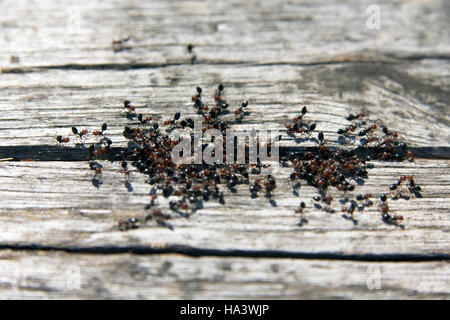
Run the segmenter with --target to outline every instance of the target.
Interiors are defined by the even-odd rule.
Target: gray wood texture
[[[217,298],[445,298],[450,296],[449,240],[450,222],[449,160],[450,48],[449,32],[450,8],[448,1],[380,1],[381,29],[371,30],[366,27],[368,1],[247,1],[243,2],[151,1],[0,1],[0,6],[0,165],[0,298],[181,298],[194,299]],[[83,149],[71,142],[65,149],[56,146],[55,136],[69,134],[71,125],[96,131],[103,122],[108,122],[108,133],[117,148],[126,146],[122,128],[128,121],[121,107],[122,101],[129,98],[140,112],[165,120],[178,110],[185,116],[195,115],[190,97],[200,85],[212,104],[212,95],[218,83],[226,85],[226,98],[234,107],[247,98],[250,114],[238,128],[281,129],[305,104],[308,108],[307,120],[315,120],[331,148],[353,148],[337,142],[336,130],[348,123],[344,116],[363,110],[370,120],[396,131],[415,153],[415,162],[374,162],[367,181],[355,193],[371,192],[376,197],[402,175],[412,175],[423,188],[423,198],[390,201],[391,212],[405,216],[405,230],[381,223],[377,198],[373,206],[355,214],[357,225],[341,217],[340,204],[334,201],[334,215],[313,207],[314,189],[303,184],[295,196],[285,168],[277,174],[276,208],[263,198],[250,199],[247,186],[240,186],[237,194],[227,194],[225,205],[209,202],[189,218],[177,217],[171,220],[174,231],[151,223],[141,229],[119,232],[116,221],[133,216],[144,217],[150,187],[136,171],[131,174],[132,191],[127,189],[119,165],[105,160],[101,188],[94,187]],[[69,289],[67,271],[71,265],[81,270],[80,290]],[[366,286],[374,267],[381,269],[381,290],[371,290]],[[307,225],[297,226],[300,217],[293,212],[301,200],[306,202]],[[312,141],[296,143],[284,135],[281,146],[314,146]],[[194,43],[195,65],[186,50],[187,43]],[[121,47],[111,41],[132,37]],[[157,199],[163,209],[169,200]],[[335,200],[343,196],[333,190]]]
[[[377,263],[328,260],[278,259],[269,258],[207,257],[195,258],[177,255],[95,254],[76,254],[57,252],[30,252],[3,250],[0,254],[0,293],[3,298],[15,298],[19,297],[30,299],[173,299],[215,299],[219,297],[226,299],[349,299],[396,299],[400,297],[407,299],[419,298],[424,299],[432,299],[441,298],[447,294],[450,279],[447,262],[431,262],[411,263],[399,262]]]

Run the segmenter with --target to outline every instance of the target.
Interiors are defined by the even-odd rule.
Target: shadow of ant
[[[389,225],[393,225],[400,228],[400,229],[404,230],[405,228],[406,227],[402,224],[400,224],[394,221],[383,218],[382,217],[382,221],[385,223]]]
[[[319,144],[319,140],[317,138],[313,137],[295,137],[295,135],[293,135],[294,141],[296,143],[300,143],[306,142],[308,141],[316,143],[314,144]]]
[[[357,225],[358,224],[358,220],[356,219],[351,215],[347,215],[343,214],[342,217],[347,220],[351,220],[349,221],[353,222],[354,225]]]
[[[98,189],[100,188],[100,187],[103,183],[103,182],[95,177],[93,177],[92,180],[92,185]]]
[[[87,148],[84,142],[77,142],[75,145],[75,149],[83,149],[81,150],[87,149]]]
[[[304,225],[308,224],[309,221],[305,218],[301,218],[297,224],[297,226],[302,227]]]
[[[374,203],[370,200],[362,204],[357,207],[357,210],[361,212],[362,210],[363,212],[366,207],[371,207],[373,204]]]
[[[313,204],[316,209],[321,210],[328,213],[332,214],[335,213],[335,210],[327,206],[323,206],[317,203],[315,203]]]
[[[171,224],[165,221],[161,220],[157,220],[157,222],[156,220],[157,224],[163,227],[165,227],[171,230],[172,231],[174,231],[174,226]]]
[[[132,184],[128,181],[126,181],[124,185],[126,188],[128,192],[132,192],[133,190]]]
[[[342,204],[344,204],[350,201],[348,197],[346,195],[344,198],[337,200]]]
[[[136,113],[134,112],[126,112],[125,117],[129,120],[135,120],[137,117]]]
[[[341,145],[345,145],[355,143],[356,139],[355,137],[351,136],[344,136],[340,135],[337,140],[337,142]]]
[[[295,183],[292,187],[293,192],[292,190],[292,192],[294,196],[299,196],[299,192],[298,191],[301,187],[301,186],[300,182]]]

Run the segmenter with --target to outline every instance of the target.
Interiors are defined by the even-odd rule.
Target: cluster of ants
[[[331,150],[325,145],[323,132],[319,132],[317,136],[318,145],[314,153],[310,151],[300,155],[290,154],[288,159],[294,170],[290,176],[292,182],[300,179],[317,188],[319,195],[314,197],[315,207],[332,213],[336,211],[329,207],[334,198],[328,193],[332,187],[345,194],[340,202],[344,204],[349,203],[349,206],[342,207],[343,217],[352,221],[356,224],[353,214],[357,208],[361,211],[373,205],[372,194],[359,194],[352,201],[347,194],[355,190],[355,185],[350,183],[350,179],[360,182],[368,177],[368,170],[373,166],[366,161],[375,160],[389,160],[400,161],[413,159],[413,153],[407,150],[406,144],[398,141],[398,133],[390,130],[386,127],[378,128],[377,124],[369,124],[363,112],[356,115],[351,114],[346,118],[351,124],[337,131],[340,143],[345,143],[349,141],[354,141],[359,137],[360,146],[351,151],[341,150]],[[391,199],[401,198],[408,200],[412,197],[421,197],[421,187],[415,184],[413,176],[402,176],[397,183],[391,186]],[[298,134],[311,136],[316,127],[315,123],[310,124],[303,119],[307,112],[307,108],[303,107],[300,115],[293,118],[293,123],[286,124],[286,133],[291,136]],[[381,194],[379,204],[382,220],[386,223],[403,227],[400,223],[404,217],[389,214],[389,208],[386,194]],[[302,202],[295,212],[302,214],[306,204]],[[409,188],[402,187],[402,182],[409,180]],[[302,225],[308,221],[303,217],[298,225]],[[294,189],[299,189],[300,183],[294,184]]]
[[[136,108],[130,101],[124,100],[123,106],[127,118],[136,120],[133,124],[124,127],[123,136],[129,140],[128,147],[115,154],[111,149],[112,141],[104,135],[108,124],[103,124],[100,130],[91,133],[98,139],[89,146],[89,167],[94,173],[94,185],[99,186],[102,167],[96,160],[109,153],[120,165],[127,180],[130,175],[130,166],[148,177],[147,182],[152,185],[150,202],[145,208],[148,212],[143,220],[133,217],[127,220],[120,220],[117,227],[122,231],[137,228],[151,220],[155,221],[160,225],[173,229],[172,225],[168,222],[175,214],[187,217],[203,207],[203,201],[215,200],[224,205],[225,197],[221,187],[225,186],[232,192],[237,192],[236,185],[249,184],[250,196],[256,198],[262,192],[272,205],[276,205],[272,198],[277,185],[275,178],[271,175],[250,182],[250,174],[259,174],[263,166],[259,160],[257,164],[182,164],[175,164],[171,159],[172,149],[182,141],[169,134],[175,129],[194,130],[194,120],[189,117],[183,119],[178,111],[172,118],[159,123],[151,116],[136,112]],[[380,130],[376,124],[368,124],[363,113],[346,117],[351,124],[337,132],[340,136],[340,143],[360,139],[358,147],[352,150],[332,150],[326,145],[323,131],[319,131],[316,139],[312,137],[317,125],[306,120],[308,110],[304,106],[286,127],[286,134],[291,137],[302,136],[317,142],[317,146],[304,153],[287,152],[280,155],[280,163],[293,169],[290,176],[295,191],[299,189],[301,180],[316,188],[320,194],[313,198],[316,207],[332,213],[331,205],[333,198],[329,192],[332,187],[345,194],[341,203],[350,205],[342,207],[343,217],[356,223],[353,214],[357,207],[360,210],[373,205],[371,194],[357,195],[352,201],[348,196],[356,189],[350,180],[368,179],[369,160],[412,160],[413,156],[404,143],[398,142],[398,134],[384,127]],[[224,97],[224,87],[221,83],[215,91],[212,106],[203,100],[203,88],[197,87],[196,92],[192,97],[193,108],[203,121],[202,131],[217,129],[226,135],[226,129],[233,124],[240,123],[247,114],[248,101],[244,101],[231,112],[231,108]],[[402,176],[396,184],[392,185],[390,194],[380,194],[380,208],[382,222],[399,226],[404,217],[390,214],[387,199],[420,197],[421,187],[415,184],[413,177]],[[170,198],[169,207],[173,214],[163,213],[158,204],[158,196]],[[72,127],[72,134],[84,144],[89,132]],[[304,216],[305,204],[303,200],[294,212],[301,215],[300,226],[308,222]],[[65,144],[71,141],[69,137],[58,136],[56,139],[59,144]],[[245,163],[248,163],[248,145],[246,145]],[[270,155],[271,142],[266,143]],[[202,144],[203,150],[208,144]],[[223,145],[225,150],[226,144],[224,140]]]

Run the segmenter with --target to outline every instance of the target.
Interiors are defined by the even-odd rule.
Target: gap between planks
[[[441,261],[450,261],[450,254],[442,253],[418,254],[410,254],[406,253],[398,254],[342,254],[322,252],[294,252],[278,250],[231,250],[211,249],[194,247],[183,245],[152,245],[130,246],[74,247],[50,246],[37,244],[23,245],[14,245],[0,244],[0,250],[27,251],[40,251],[76,253],[85,254],[102,254],[111,255],[125,253],[143,255],[150,255],[179,254],[192,257],[229,257],[252,258],[268,258],[314,260],[331,260],[348,261],[371,262],[418,262]]]

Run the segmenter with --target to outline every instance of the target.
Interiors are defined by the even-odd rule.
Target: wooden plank
[[[439,58],[449,58],[448,35],[448,4],[445,0],[396,2],[384,1],[378,3],[381,17],[381,29],[369,29],[366,24],[370,14],[366,11],[373,1],[297,1],[293,2],[271,1],[255,1],[218,3],[214,1],[185,1],[176,3],[164,1],[141,2],[137,1],[78,1],[75,6],[71,1],[34,1],[18,2],[11,0],[0,3],[3,14],[0,21],[4,29],[0,41],[0,60],[4,69],[17,67],[10,58],[11,54],[20,58],[20,67],[41,66],[132,64],[148,63],[157,65],[166,64],[190,63],[185,47],[189,43],[193,43],[200,63],[242,62],[263,63],[320,63],[332,61],[371,60],[389,60],[397,58],[420,59],[424,57]],[[110,42],[131,36],[131,50],[114,51]]]
[[[306,119],[317,123],[317,130],[323,130],[330,146],[345,147],[337,143],[338,139],[337,130],[349,124],[345,118],[348,114],[364,111],[372,121],[398,131],[402,140],[415,147],[435,147],[437,156],[450,158],[447,148],[450,137],[448,126],[450,95],[444,87],[450,83],[443,69],[447,62],[440,64],[418,63],[408,67],[404,64],[389,66],[366,64],[300,67],[296,66],[277,66],[276,70],[267,66],[228,66],[224,75],[222,66],[179,66],[160,69],[148,69],[124,71],[110,70],[88,71],[65,70],[23,74],[4,74],[0,76],[1,81],[0,105],[2,112],[0,142],[2,146],[25,145],[56,145],[55,136],[69,134],[72,124],[96,131],[104,120],[109,124],[108,134],[117,145],[124,145],[123,126],[133,122],[125,118],[122,106],[122,100],[129,99],[137,106],[138,112],[153,115],[157,121],[165,120],[179,110],[185,116],[196,117],[191,98],[196,86],[202,86],[210,103],[217,84],[223,82],[232,110],[245,99],[250,101],[249,110],[250,114],[237,128],[284,130],[284,125],[300,112],[301,106],[307,105],[309,112]],[[430,65],[427,75],[440,80],[440,87],[420,80],[423,74],[419,69]],[[281,145],[299,145],[285,135]],[[301,146],[313,146],[314,142],[304,141]],[[410,68],[413,75],[407,75]]]
[[[104,162],[102,177],[103,183],[98,190],[91,182],[92,174],[85,162],[1,162],[0,215],[0,243],[4,246],[18,247],[31,245],[60,247],[70,249],[128,247],[156,248],[161,246],[170,251],[180,245],[198,249],[259,251],[270,250],[292,254],[311,253],[331,253],[343,256],[358,255],[363,259],[366,255],[399,254],[415,254],[431,257],[435,255],[448,255],[449,209],[449,161],[419,160],[414,163],[393,163],[375,162],[375,168],[369,171],[370,178],[355,193],[372,192],[374,205],[360,212],[356,212],[357,225],[341,217],[339,201],[345,194],[333,191],[334,201],[332,206],[337,212],[333,214],[315,208],[312,198],[317,192],[311,187],[302,184],[299,197],[293,194],[288,170],[282,171],[277,175],[279,184],[274,199],[278,206],[274,207],[262,196],[253,200],[249,195],[248,185],[239,185],[237,193],[226,193],[224,206],[213,201],[204,203],[204,209],[199,210],[188,219],[175,215],[169,222],[173,224],[174,230],[158,226],[151,222],[144,228],[122,232],[118,231],[117,220],[134,216],[143,219],[149,212],[143,208],[150,201],[148,196],[151,186],[146,183],[143,177],[134,171],[131,176],[132,193],[128,191],[119,164]],[[380,192],[388,192],[390,184],[396,181],[400,175],[406,175],[415,174],[415,181],[423,187],[422,198],[418,199],[390,201],[391,213],[405,216],[405,231],[381,222],[378,197]],[[301,200],[306,202],[305,218],[310,222],[300,228],[297,224],[300,217],[293,212]],[[169,213],[168,201],[176,197],[166,199],[161,197],[157,200],[164,212]]]
[[[363,299],[448,299],[450,295],[450,270],[448,262],[404,263],[381,263],[279,259],[225,258],[209,257],[193,258],[176,255],[153,255],[147,256],[128,254],[100,255],[96,254],[71,254],[59,252],[38,252],[0,250],[0,296],[5,299],[178,299]]]
[[[0,110],[0,158],[47,160],[35,162],[0,161],[0,296],[7,298],[360,298],[449,298],[449,271],[449,256],[449,108],[450,102],[448,1],[433,1],[380,2],[382,29],[370,30],[366,25],[370,1],[229,2],[109,1],[80,1],[75,5],[66,1],[4,1],[0,2]],[[150,187],[138,173],[132,172],[131,191],[116,163],[102,162],[105,168],[100,188],[93,186],[83,149],[55,149],[55,136],[69,133],[72,125],[95,130],[106,120],[114,146],[126,146],[121,133],[127,122],[120,107],[124,99],[132,100],[140,112],[152,114],[159,121],[180,110],[187,117],[193,115],[190,98],[196,86],[202,86],[209,98],[218,83],[225,83],[227,99],[233,106],[248,98],[250,114],[240,128],[280,129],[307,104],[309,120],[317,121],[317,129],[324,132],[329,147],[354,148],[337,142],[336,129],[346,125],[345,115],[363,110],[376,123],[398,131],[400,136],[421,158],[412,163],[375,163],[369,178],[355,193],[371,192],[376,197],[401,175],[413,174],[424,190],[422,199],[390,201],[391,212],[405,216],[405,230],[381,223],[378,203],[355,214],[358,224],[342,218],[340,212],[331,214],[313,207],[314,189],[302,185],[299,196],[293,195],[286,170],[279,172],[275,208],[262,198],[250,199],[247,186],[240,186],[238,194],[227,194],[225,206],[209,202],[188,219],[178,216],[171,220],[174,231],[153,224],[123,233],[117,230],[117,221],[131,216],[144,217]],[[66,266],[81,267],[82,290],[67,288]],[[381,267],[383,290],[367,290],[368,267]],[[304,214],[309,223],[298,226],[299,217],[292,212],[302,199],[308,204]],[[123,50],[114,50],[111,41],[131,37]],[[193,65],[185,45],[193,42],[197,63]],[[157,200],[166,212],[167,199]],[[210,257],[193,258],[172,253],[206,256]],[[282,146],[298,145],[285,138]],[[306,141],[300,146],[309,147],[315,143]],[[343,195],[334,192],[335,202]]]

